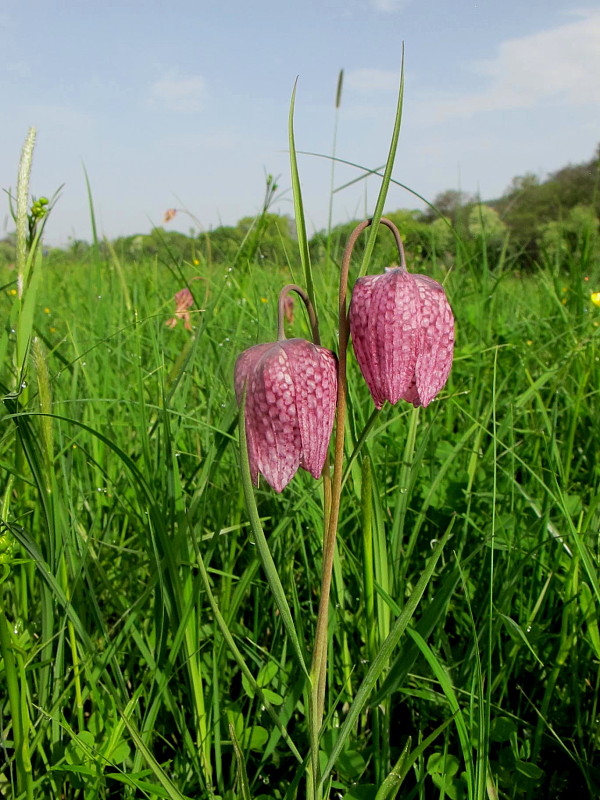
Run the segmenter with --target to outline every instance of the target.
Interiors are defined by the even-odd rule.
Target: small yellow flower
[[[529,339],[528,341],[527,339],[527,344],[528,346],[532,346],[533,344],[533,340]]]
[[[600,307],[600,291],[591,294],[591,299],[592,303],[599,307]]]
[[[567,292],[568,291],[568,287],[564,286],[563,286],[561,290],[563,294]]]
[[[56,328],[54,327],[50,327],[49,330],[50,333],[54,333],[56,332]]]
[[[13,288],[14,289],[11,289],[9,293],[14,296],[17,294],[17,290]]]
[[[44,308],[44,313],[48,314],[50,313],[50,309],[47,307]]]
[[[260,300],[262,303],[266,303],[268,302],[267,298],[263,297],[261,297]]]
[[[564,297],[561,302],[562,302],[563,305],[566,305],[567,301],[566,297],[565,299]]]
[[[196,258],[193,259],[193,264],[197,266],[200,264],[200,261]]]

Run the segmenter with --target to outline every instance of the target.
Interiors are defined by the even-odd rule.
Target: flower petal
[[[247,419],[247,424],[252,426],[258,457],[258,468],[267,481],[277,492],[281,492],[294,476],[300,464],[302,445],[296,412],[296,398],[288,357],[281,343],[276,343],[262,356],[250,381],[247,397],[247,406],[250,410]]]
[[[302,443],[302,455],[300,465],[316,478],[320,477],[325,460],[333,426],[337,396],[337,364],[335,356],[331,351],[301,339],[292,339],[283,343],[290,362],[290,368],[296,393],[296,403],[297,417]]]
[[[426,276],[416,274],[412,277],[418,289],[420,301],[418,356],[415,371],[415,376],[419,402],[413,404],[427,406],[445,385],[452,365],[454,342],[454,318],[443,288],[440,284]]]
[[[377,348],[375,344],[377,332],[373,324],[374,318],[372,311],[372,298],[374,286],[384,277],[382,274],[359,278],[354,285],[349,312],[349,320],[354,352],[362,374],[366,382],[377,408],[381,408],[385,399],[381,386]]]
[[[383,395],[391,404],[395,404],[407,390],[414,376],[419,343],[419,294],[412,275],[397,267],[386,272],[376,286],[373,293],[372,321],[377,333],[375,345],[377,350],[377,360],[380,372],[380,388]]]
[[[242,352],[237,358],[234,370],[234,385],[237,402],[241,407],[244,389],[250,382],[251,377],[261,358],[274,344],[271,343],[257,345]],[[245,414],[246,420],[245,428],[250,471],[252,481],[256,486],[258,482],[258,469],[259,455],[255,437],[255,427],[248,422],[249,408],[252,404],[247,401],[250,391],[248,386]]]
[[[259,345],[244,351],[237,360],[234,374],[236,397],[240,404],[246,384],[246,432],[252,481],[256,484],[259,471],[278,493],[288,484],[300,466],[306,469],[317,479],[321,474],[332,430],[337,394],[337,366],[334,354],[303,339],[294,339]]]

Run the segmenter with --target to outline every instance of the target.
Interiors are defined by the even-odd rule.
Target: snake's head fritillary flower
[[[259,472],[277,492],[281,492],[301,466],[317,479],[321,475],[333,426],[337,395],[337,359],[331,351],[302,339],[297,338],[256,345],[243,352],[237,359],[234,376],[237,401],[240,405],[246,386],[245,426],[251,477],[256,486]]]
[[[427,276],[408,273],[404,267],[390,268],[383,274],[367,276],[357,280],[353,290],[349,314],[350,327],[355,355],[377,408],[381,408],[386,399],[393,405],[401,398],[417,406],[427,406],[445,385],[452,364],[454,340],[454,318],[442,285]]]

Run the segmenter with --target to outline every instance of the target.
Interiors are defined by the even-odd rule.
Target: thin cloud
[[[355,70],[348,72],[345,78],[345,82],[351,88],[363,92],[397,92],[400,81],[400,71],[386,70],[365,68]]]
[[[154,83],[150,88],[149,101],[151,107],[174,112],[194,112],[203,109],[206,97],[206,83],[204,78],[200,75],[181,77],[175,74],[170,74]]]
[[[441,102],[437,109],[438,118],[483,112],[529,108],[550,102],[578,106],[597,103],[600,92],[600,12],[582,12],[581,19],[562,26],[500,43],[496,58],[476,62],[472,65],[476,73],[489,80],[489,86],[482,92],[459,96],[454,100]]]
[[[384,13],[393,13],[402,10],[410,4],[411,0],[369,0],[370,5],[375,9]]]

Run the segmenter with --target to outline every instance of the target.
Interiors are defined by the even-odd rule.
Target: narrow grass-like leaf
[[[89,213],[92,230],[92,239],[94,259],[98,266],[100,256],[99,249],[99,242],[96,223],[92,191],[88,174],[85,165],[82,164],[84,175],[88,200]]]
[[[241,747],[237,738],[234,725],[230,722],[228,727],[234,751],[237,767],[237,773],[238,785],[240,789],[240,795],[243,800],[251,800],[251,796],[246,768]]]
[[[211,587],[207,571],[199,548],[196,545],[196,557],[202,580],[217,624],[229,649],[240,669],[254,691],[260,699],[267,712],[277,727],[292,752],[299,762],[302,762],[302,758],[295,745],[270,702],[252,674],[229,629],[222,615]]]
[[[399,791],[404,780],[410,769],[417,760],[422,757],[427,749],[452,722],[455,718],[455,714],[443,722],[412,751],[410,751],[411,743],[411,737],[409,737],[396,763],[378,790],[374,800],[393,800]]]
[[[370,228],[360,269],[359,276],[365,275],[368,269],[378,231],[379,223],[382,216],[390,182],[396,154],[401,125],[404,89],[404,45],[403,43],[400,81],[394,126],[388,156],[380,189],[372,218],[373,222]]]
[[[389,661],[393,652],[416,610],[433,574],[438,561],[449,538],[454,524],[454,517],[437,545],[400,615],[393,624],[391,631],[379,650],[359,688],[342,726],[321,776],[321,789],[334,766],[339,755],[342,751],[360,713],[368,701],[371,693],[376,683]]]
[[[166,796],[171,800],[190,800],[192,799],[182,794],[173,783],[164,771],[150,750],[146,745],[136,726],[124,715],[122,718],[134,743],[153,773],[155,777],[166,792]]]
[[[315,295],[313,278],[305,219],[295,145],[294,128],[294,112],[297,81],[295,81],[290,104],[288,128],[290,155],[290,164],[296,226],[298,243],[306,291],[316,313],[318,309]]]
[[[470,797],[475,800],[474,789],[475,785],[473,772],[472,751],[469,734],[453,685],[445,669],[425,640],[414,630],[408,629],[408,634],[413,640],[428,663],[440,685],[447,699],[455,719],[464,760]]]
[[[260,521],[252,484],[248,457],[244,410],[245,397],[240,410],[239,427],[241,476],[246,506],[252,530],[268,583],[281,616],[282,621],[288,635],[300,667],[308,679],[309,674],[303,654],[303,649],[300,643],[287,600]]]

